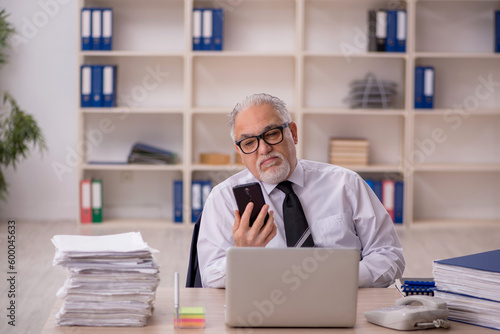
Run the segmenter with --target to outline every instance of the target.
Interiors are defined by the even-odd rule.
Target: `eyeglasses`
[[[259,135],[245,138],[234,143],[241,149],[244,154],[250,154],[256,151],[259,147],[260,143],[260,139],[265,140],[263,141],[270,145],[275,145],[281,143],[284,137],[283,134],[283,129],[288,127],[290,123],[284,123],[282,126],[276,127],[266,131]]]

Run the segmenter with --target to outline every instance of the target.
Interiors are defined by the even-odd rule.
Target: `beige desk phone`
[[[441,327],[446,328],[450,327],[447,319],[449,313],[446,302],[439,298],[428,296],[420,295],[418,296],[409,296],[401,298],[396,301],[395,306],[373,310],[365,312],[365,317],[369,322],[386,327],[399,330],[416,330]],[[414,305],[418,303],[420,305]]]

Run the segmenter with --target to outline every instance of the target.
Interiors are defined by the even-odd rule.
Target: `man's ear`
[[[289,125],[289,128],[291,132],[292,136],[293,139],[295,144],[298,144],[298,137],[297,126],[295,122],[291,122]]]

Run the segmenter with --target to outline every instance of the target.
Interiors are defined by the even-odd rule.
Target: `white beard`
[[[290,172],[290,165],[288,161],[284,157],[281,153],[277,152],[273,152],[267,155],[259,157],[257,163],[257,167],[258,173],[260,178],[263,182],[273,184],[277,184],[282,181],[284,181]],[[261,168],[261,162],[272,157],[278,157],[282,162],[280,165],[276,166],[264,172]],[[276,161],[267,166],[269,167],[276,164]]]

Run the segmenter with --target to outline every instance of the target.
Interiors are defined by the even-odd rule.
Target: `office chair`
[[[186,288],[201,288],[202,286],[197,254],[197,244],[199,231],[201,223],[201,214],[200,214],[194,226],[191,244],[190,254],[188,268],[186,283]]]

